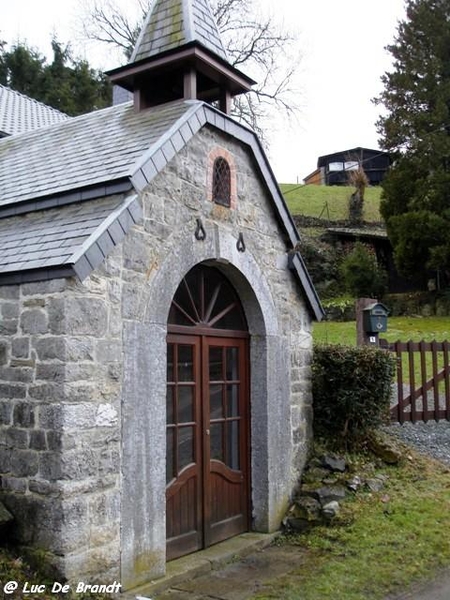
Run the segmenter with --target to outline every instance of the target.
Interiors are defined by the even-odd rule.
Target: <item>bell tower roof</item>
[[[221,110],[228,114],[231,110],[231,97],[249,91],[254,81],[230,64],[208,0],[154,0],[147,15],[129,63],[108,73],[112,82],[134,93],[135,109],[140,110],[178,99],[196,99],[211,103],[218,102]]]
[[[228,60],[227,54],[223,44],[213,15],[208,0],[154,0],[145,20],[131,58],[130,63],[155,56],[163,52],[176,49],[190,42],[197,42],[224,60]]]

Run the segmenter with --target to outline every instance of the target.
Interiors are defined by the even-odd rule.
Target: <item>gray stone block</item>
[[[12,403],[5,400],[1,401],[0,402],[0,425],[10,425],[12,420],[12,413],[13,407]]]
[[[50,381],[58,384],[64,382],[65,378],[66,369],[66,365],[63,363],[55,363],[39,363],[36,368],[35,379],[37,383],[39,380]]]
[[[0,367],[0,381],[3,381],[11,383],[21,382],[22,383],[30,383],[33,379],[34,373],[34,369],[28,366],[19,366],[15,367]]]
[[[56,359],[62,361],[65,359],[66,351],[66,339],[62,337],[58,337],[45,337],[34,339],[33,343],[33,347],[36,351],[39,360],[43,361]]]
[[[8,319],[15,318],[19,318],[19,303],[17,302],[11,303],[13,302],[2,302],[0,305],[0,312],[3,318]]]
[[[62,385],[58,383],[50,383],[42,383],[32,384],[28,386],[28,397],[32,400],[38,401],[51,402],[62,401],[64,398],[64,391]]]
[[[26,311],[22,313],[20,319],[20,323],[21,329],[23,334],[32,334],[47,333],[48,329],[48,323],[47,314],[43,310],[37,309],[32,309]]]
[[[20,286],[16,285],[12,285],[8,286],[0,286],[0,299],[13,300],[18,300],[20,296]]]
[[[98,337],[104,337],[107,327],[107,307],[103,300],[95,298],[79,298],[67,298],[65,306],[65,312],[64,333],[72,335],[86,335]]]
[[[18,323],[19,323],[18,319],[2,319],[0,322],[0,335],[5,335],[7,336],[16,334],[18,330]]]
[[[60,293],[69,288],[71,284],[70,279],[64,278],[58,279],[50,279],[46,281],[42,281],[30,283],[26,283],[21,286],[22,294],[26,296],[33,295],[42,295]]]
[[[11,457],[11,472],[17,477],[29,477],[37,474],[39,465],[38,455],[39,454],[31,450],[21,450],[15,449]]]
[[[45,432],[41,430],[32,430],[30,432],[29,445],[30,449],[41,451],[42,450],[47,450],[46,436]]]
[[[8,362],[8,356],[9,344],[6,342],[0,342],[0,366],[6,365]]]
[[[35,412],[34,407],[27,402],[20,402],[15,404],[13,414],[13,422],[14,426],[26,428],[32,428],[35,423]]]
[[[22,337],[20,338],[14,338],[11,342],[11,353],[13,357],[20,358],[28,358],[30,353],[30,337]]]
[[[14,398],[18,399],[25,398],[27,390],[26,385],[18,383],[14,384],[2,383],[0,381],[0,398],[9,399],[14,399]]]

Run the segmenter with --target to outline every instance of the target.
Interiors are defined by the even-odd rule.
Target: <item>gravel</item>
[[[418,422],[414,424],[409,423],[399,424],[394,424],[386,428],[388,432],[406,443],[414,447],[421,452],[428,454],[450,466],[450,421],[429,421],[428,423]]]

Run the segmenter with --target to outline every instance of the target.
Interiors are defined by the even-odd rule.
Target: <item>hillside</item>
[[[321,218],[325,220],[346,220],[348,217],[348,200],[355,188],[348,186],[324,186],[312,185],[280,184],[280,188],[284,196],[286,202],[292,214]],[[365,223],[377,223],[381,222],[379,208],[381,191],[381,187],[370,187],[366,190],[363,215]]]

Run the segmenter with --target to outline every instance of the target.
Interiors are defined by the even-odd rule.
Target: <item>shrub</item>
[[[356,439],[388,421],[392,383],[396,359],[389,353],[380,349],[367,346],[353,347],[341,345],[316,344],[314,348],[312,368],[313,384],[314,428],[317,433],[331,435],[339,434],[348,439]]]
[[[355,297],[373,297],[378,298],[382,296],[386,288],[387,282],[387,272],[378,265],[375,256],[364,244],[357,242],[351,252],[343,259],[340,267],[340,271],[346,290]]]

